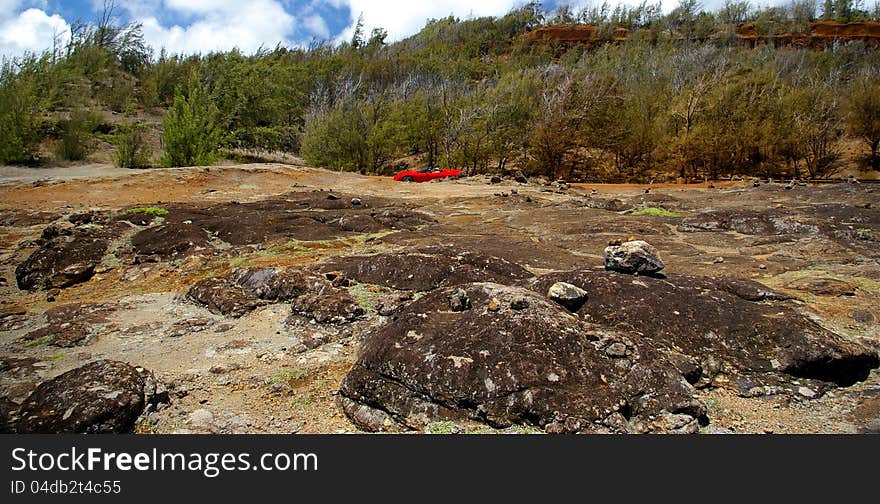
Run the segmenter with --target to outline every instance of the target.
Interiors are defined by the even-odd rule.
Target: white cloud
[[[445,17],[451,14],[461,18],[465,18],[472,15],[476,17],[487,16],[499,16],[506,13],[515,6],[523,4],[523,0],[448,0],[426,1],[400,0],[327,0],[334,6],[348,4],[351,10],[351,25],[339,36],[339,40],[349,40],[353,34],[355,24],[359,16],[363,13],[365,34],[368,35],[373,28],[380,27],[388,30],[388,42],[399,40],[414,34],[424,27],[428,19]]]
[[[70,27],[66,21],[59,15],[48,16],[43,10],[32,8],[15,15],[15,11],[21,2],[5,0],[0,0],[0,54],[4,57],[16,57],[28,52],[40,53],[44,50],[51,47],[56,36],[60,37],[59,42],[64,43],[69,39]]]
[[[262,46],[271,48],[280,42],[285,42],[296,26],[296,19],[285,11],[280,2],[273,0],[254,0],[247,2],[231,0],[164,0],[166,8],[192,17],[192,22],[186,26],[175,25],[170,27],[162,26],[157,18],[132,9],[129,10],[142,23],[146,42],[158,50],[164,47],[171,53],[204,53],[238,48],[247,53],[253,52]]]
[[[330,35],[329,28],[325,20],[319,14],[313,14],[306,17],[303,21],[303,27],[312,34],[321,39],[327,39]]]

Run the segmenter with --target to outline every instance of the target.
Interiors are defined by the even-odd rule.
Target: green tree
[[[170,167],[208,165],[216,161],[222,138],[222,133],[218,108],[210,99],[201,82],[195,74],[191,74],[187,91],[185,93],[178,91],[173,105],[166,114],[163,121],[164,132],[163,136],[165,152],[163,164]]]
[[[11,62],[5,62],[0,71],[0,163],[4,164],[15,163],[31,163],[36,161],[38,154],[37,150],[41,137],[39,129],[41,124],[40,111],[40,101],[37,94],[33,75],[25,72],[16,72]]]

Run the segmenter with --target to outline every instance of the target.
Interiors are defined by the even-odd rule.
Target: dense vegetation
[[[550,177],[644,180],[666,177],[714,178],[732,175],[823,177],[841,170],[847,146],[860,142],[859,159],[880,170],[880,51],[858,40],[821,51],[775,47],[743,48],[732,33],[735,25],[751,22],[760,34],[804,32],[814,18],[848,21],[878,19],[879,12],[848,0],[829,0],[819,7],[813,0],[796,0],[787,7],[757,9],[744,2],[729,2],[717,12],[704,12],[694,0],[685,0],[667,16],[655,5],[610,8],[606,3],[576,12],[565,6],[547,14],[534,2],[498,18],[430,20],[419,34],[389,45],[382,29],[366,34],[359,28],[350,42],[337,45],[317,43],[308,48],[278,47],[247,56],[239,52],[184,56],[156,53],[144,44],[139,25],[116,26],[109,11],[97,23],[76,25],[69,45],[4,63],[0,76],[0,163],[38,162],[41,145],[52,144],[57,158],[80,159],[88,155],[91,143],[100,137],[117,146],[116,163],[134,168],[150,164],[140,118],[163,113],[163,155],[152,162],[172,166],[211,163],[222,150],[282,151],[300,154],[310,163],[335,169],[387,173],[406,163],[464,167],[469,174],[517,169]],[[539,26],[562,24],[599,25],[599,35],[610,39],[616,27],[631,30],[626,42],[566,47],[527,43],[523,35]],[[94,119],[98,110],[112,110],[124,118],[108,125]]]

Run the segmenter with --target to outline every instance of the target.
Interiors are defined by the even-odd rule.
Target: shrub
[[[55,149],[55,154],[57,158],[69,161],[79,161],[85,159],[93,149],[92,138],[93,131],[99,121],[97,115],[83,109],[78,109],[73,111],[68,119],[60,122],[61,138]]]
[[[163,122],[165,154],[163,164],[170,167],[208,165],[217,160],[221,137],[218,109],[212,102],[197,78],[191,76],[187,94],[177,92],[173,105],[166,114]]]
[[[150,166],[150,151],[145,139],[144,134],[145,127],[141,124],[119,124],[115,140],[116,149],[113,159],[116,166],[122,168],[145,168]]]

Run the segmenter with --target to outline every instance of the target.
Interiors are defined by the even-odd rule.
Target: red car
[[[462,170],[454,169],[447,169],[441,170],[437,168],[429,168],[431,167],[418,170],[407,170],[399,173],[394,176],[394,181],[413,182],[426,182],[431,180],[449,177],[458,177],[462,172]]]

